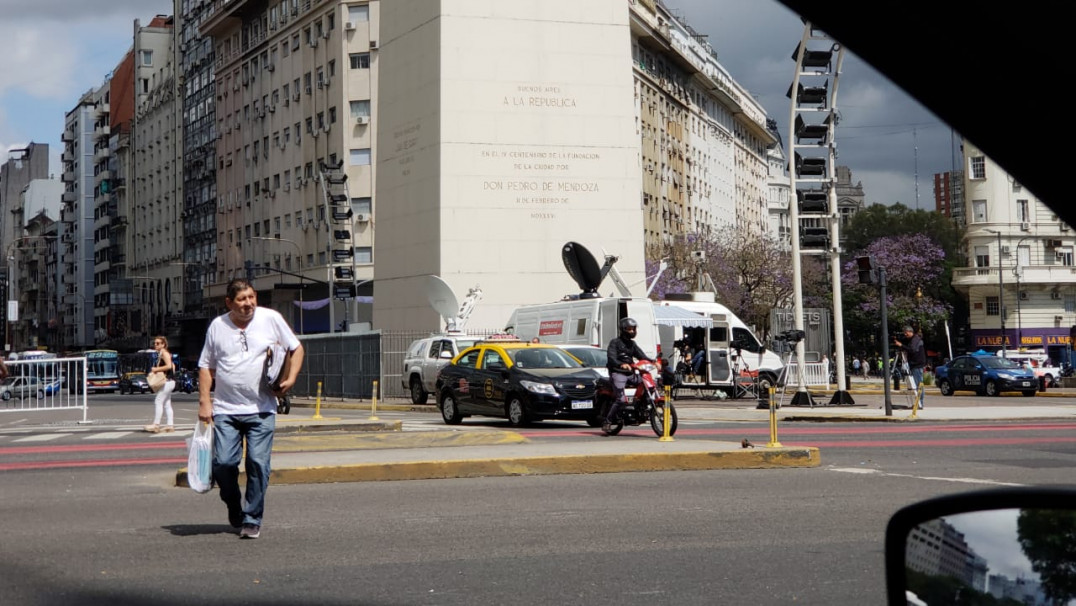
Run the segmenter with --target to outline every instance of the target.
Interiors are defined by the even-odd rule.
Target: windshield
[[[583,366],[566,352],[556,348],[542,347],[544,348],[509,350],[510,357],[515,365],[521,368],[534,369],[579,368]]]
[[[608,360],[608,353],[604,350],[596,348],[574,348],[567,351],[580,360],[585,366],[592,367],[606,367]]]
[[[987,368],[1002,369],[1019,369],[1023,367],[1020,364],[1010,359],[993,357],[992,358],[984,357],[979,359]]]

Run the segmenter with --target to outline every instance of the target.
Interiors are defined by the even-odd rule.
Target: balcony
[[[76,159],[75,158],[74,154],[71,152],[66,152],[62,154],[61,158],[63,162],[72,162]]]
[[[77,201],[77,194],[74,192],[68,191],[70,192],[64,192],[62,196],[62,203],[73,203]]]
[[[94,109],[94,115],[93,113],[95,119],[101,119],[109,115],[110,111],[110,103],[98,103]]]
[[[68,171],[63,173],[62,178],[62,182],[76,182],[76,173],[73,171]]]
[[[1053,285],[1076,284],[1076,266],[1057,264],[1053,265],[1034,265],[1024,266],[1020,282],[1021,286],[1037,284],[1042,285]],[[964,289],[976,286],[990,286],[995,287],[999,286],[998,267],[975,267],[971,268],[954,268],[953,273],[953,287]],[[1001,268],[1005,272],[1001,279],[1007,287],[1015,288],[1016,279],[1012,272],[1012,265]]]
[[[106,124],[103,124],[94,129],[94,139],[101,139],[109,137],[111,135],[110,126]]]
[[[67,143],[75,141],[75,133],[70,130],[65,130],[62,135],[61,141]]]
[[[107,170],[103,170],[98,173],[95,177],[95,184],[99,185],[103,181],[110,179],[112,175],[111,171]]]
[[[248,5],[260,3],[244,0],[213,0],[206,14],[208,15],[199,28],[199,33],[203,36],[214,36],[235,26],[241,22],[244,13],[252,11],[259,7],[249,7]]]
[[[103,146],[95,153],[94,158],[95,162],[100,162],[109,158],[111,154],[110,150],[107,146]]]

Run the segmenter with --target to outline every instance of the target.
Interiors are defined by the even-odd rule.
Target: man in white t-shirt
[[[304,358],[303,347],[282,316],[275,310],[257,307],[256,292],[248,280],[236,278],[227,285],[225,300],[229,312],[214,319],[209,327],[199,362],[199,421],[214,423],[213,477],[228,508],[229,523],[235,528],[241,527],[240,538],[254,539],[259,537],[270,472],[270,456],[274,432],[278,397],[288,392],[295,383]],[[274,344],[282,346],[288,353],[277,391],[271,391],[263,377],[267,349]],[[247,479],[245,495],[240,492],[238,479],[244,439],[247,453],[245,464]],[[209,391],[215,380],[214,392]]]

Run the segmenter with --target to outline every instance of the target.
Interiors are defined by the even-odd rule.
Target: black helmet
[[[630,330],[633,330],[637,328],[638,324],[634,319],[629,317],[625,317],[619,321],[619,329],[621,333],[625,333]]]

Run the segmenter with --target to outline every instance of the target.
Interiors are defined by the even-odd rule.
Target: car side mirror
[[[446,360],[450,360],[454,357],[453,356],[452,352],[447,350],[441,350],[439,354],[439,358],[442,359]]]
[[[1067,604],[1076,597],[1076,490],[1060,488],[1007,488],[945,496],[914,504],[900,510],[891,518],[886,531],[886,579],[888,603],[892,605],[916,604],[991,603],[1000,596],[1033,599],[1040,592],[1049,603]],[[1028,595],[1012,596],[998,588],[1021,588]]]

